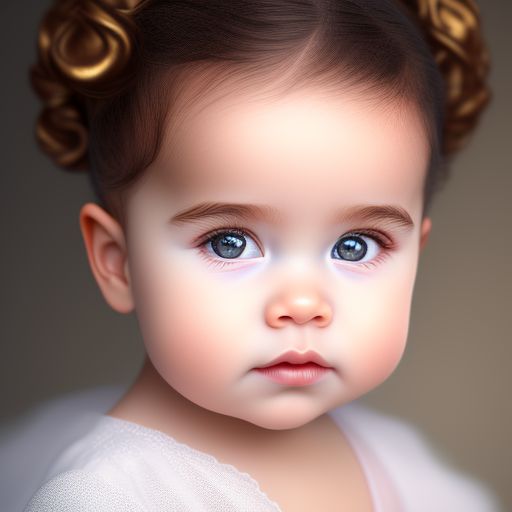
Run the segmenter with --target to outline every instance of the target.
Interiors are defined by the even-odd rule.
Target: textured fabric
[[[72,470],[57,476],[40,489],[32,499],[27,509],[36,512],[145,512],[149,510],[133,500],[126,492],[111,485],[92,473],[81,470]]]
[[[70,392],[38,404],[20,415],[1,425],[0,430],[0,511],[5,512],[21,512],[36,490],[41,484],[49,466],[58,454],[74,441],[87,433],[96,423],[100,414],[109,410],[119,399],[126,390],[126,385],[100,387]]]
[[[164,433],[130,422],[104,415],[90,433],[70,446],[57,460],[50,470],[48,476],[49,481],[27,507],[27,512],[46,511],[54,510],[57,500],[67,499],[70,494],[66,490],[66,485],[81,489],[98,478],[103,481],[103,489],[123,490],[123,499],[139,506],[134,510],[173,511],[278,512],[280,508],[261,491],[256,481],[246,473],[238,471],[234,466],[221,463],[214,457],[178,442]],[[104,491],[104,503],[99,510],[110,511],[118,498],[118,493],[112,494]],[[87,505],[90,497],[86,494],[80,499]],[[92,500],[96,501],[98,491],[92,490]],[[54,491],[53,496],[47,489],[48,485]],[[73,472],[73,468],[80,468],[80,473]],[[86,491],[90,493],[90,485],[86,486]]]
[[[279,512],[279,505],[266,496],[254,479],[230,465],[220,463],[212,456],[177,441],[164,433],[104,414],[121,394],[122,388],[103,388],[78,395],[75,402],[66,397],[66,407],[55,402],[47,410],[61,410],[53,427],[53,438],[62,437],[68,440],[75,431],[75,440],[64,449],[55,450],[53,459],[46,456],[46,470],[42,476],[38,468],[39,484],[31,486],[29,496],[33,496],[26,508],[27,499],[19,506],[4,509],[11,512],[84,511],[97,512],[132,511],[136,512],[197,511],[230,511]],[[375,512],[416,512],[431,511],[498,512],[502,510],[495,496],[480,482],[455,470],[427,441],[418,429],[403,421],[376,411],[356,401],[328,412],[339,427],[359,459],[372,494]],[[10,445],[24,446],[24,452],[38,453],[44,440],[25,436],[23,443],[10,441]],[[0,488],[3,503],[15,503],[14,494],[26,496],[30,489],[8,489],[4,483]],[[18,471],[14,457],[2,460],[0,449],[0,473],[8,469]],[[83,404],[87,404],[87,433],[80,423]],[[65,408],[74,419],[73,429],[63,420]],[[96,418],[91,427],[91,410],[96,399]],[[34,480],[30,466],[24,465],[29,482]],[[41,421],[42,411],[37,420],[47,428],[51,423]],[[49,430],[43,430],[44,437],[51,438]]]

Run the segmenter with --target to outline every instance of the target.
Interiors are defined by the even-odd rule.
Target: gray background
[[[408,348],[397,370],[381,387],[364,397],[364,401],[380,410],[403,417],[423,430],[434,444],[462,470],[482,479],[501,497],[507,509],[512,511],[512,450],[509,436],[512,431],[511,383],[512,253],[511,88],[512,3],[505,0],[484,0],[480,4],[493,63],[491,82],[495,97],[469,147],[456,159],[450,182],[435,200],[432,213],[433,229],[428,246],[421,256],[414,296]],[[3,2],[0,7],[1,100],[0,146],[2,151],[1,196],[1,296],[0,421],[11,419],[38,403],[62,393],[103,384],[131,382],[142,361],[143,351],[134,317],[114,313],[103,300],[91,274],[79,230],[78,215],[81,204],[93,199],[85,176],[62,172],[38,151],[33,136],[33,125],[40,106],[28,83],[27,70],[35,55],[35,39],[39,18],[49,2]]]

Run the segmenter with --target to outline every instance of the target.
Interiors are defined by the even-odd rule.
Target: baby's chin
[[[266,430],[288,430],[297,429],[305,426],[322,416],[333,407],[326,406],[320,407],[317,405],[312,406],[292,400],[287,404],[285,400],[281,400],[279,404],[267,404],[267,408],[263,405],[251,409],[224,411],[216,411]]]
[[[263,429],[270,430],[291,430],[300,428],[305,426],[318,418],[324,413],[316,415],[309,416],[305,420],[304,415],[290,416],[283,415],[260,418],[255,418],[250,421],[252,424]]]

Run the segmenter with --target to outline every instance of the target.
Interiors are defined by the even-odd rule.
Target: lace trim
[[[187,444],[178,441],[171,436],[161,431],[147,427],[131,421],[107,415],[103,415],[103,419],[110,422],[119,424],[124,426],[126,430],[137,433],[144,432],[148,435],[158,438],[164,442],[170,443],[182,451],[191,453],[197,459],[204,461],[222,468],[230,473],[235,475],[251,485],[258,495],[278,512],[283,512],[277,502],[273,501],[260,487],[259,483],[248,473],[240,470],[231,464],[220,462],[215,456],[192,447]]]

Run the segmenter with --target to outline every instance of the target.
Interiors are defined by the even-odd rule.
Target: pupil
[[[218,255],[224,258],[235,258],[239,256],[243,251],[246,245],[245,239],[239,235],[229,234],[224,234],[217,237],[214,241],[212,245],[214,252]]]
[[[365,242],[361,239],[357,237],[349,237],[341,240],[337,247],[337,252],[340,257],[345,260],[352,261],[356,261],[363,258],[367,251],[367,246]]]

